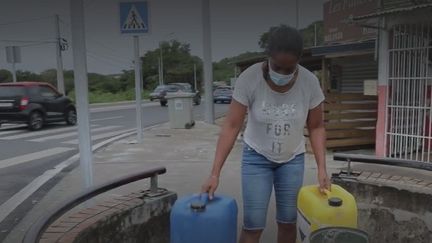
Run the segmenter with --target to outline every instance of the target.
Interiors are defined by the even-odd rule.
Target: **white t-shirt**
[[[290,90],[284,93],[280,93],[272,90],[263,77],[262,63],[258,63],[245,70],[237,79],[233,95],[233,98],[240,103],[248,107],[248,120],[246,130],[244,134],[244,140],[248,145],[271,161],[279,163],[287,162],[294,158],[295,156],[305,152],[305,147],[304,128],[307,118],[309,110],[315,108],[324,101],[324,96],[317,77],[312,73],[303,67],[299,65],[298,70],[298,76],[296,82]]]

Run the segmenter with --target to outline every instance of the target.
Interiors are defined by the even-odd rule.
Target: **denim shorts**
[[[245,230],[260,230],[265,228],[267,215],[267,211],[273,187],[274,187],[276,200],[276,219],[278,223],[292,224],[296,222],[297,212],[297,195],[303,183],[304,169],[304,154],[298,155],[290,161],[283,163],[276,163],[269,160],[257,152],[246,144],[243,150],[242,175],[242,187],[243,199],[244,217],[243,221]]]

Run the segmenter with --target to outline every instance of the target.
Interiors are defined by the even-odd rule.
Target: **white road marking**
[[[33,131],[28,131],[27,133],[11,136],[4,137],[0,137],[0,140],[12,140],[26,138],[45,135],[56,133],[59,133],[69,131],[77,130],[77,127],[75,126],[73,127],[55,128],[44,130],[32,132]],[[95,126],[97,125],[93,125],[91,126]]]
[[[28,141],[35,142],[44,142],[50,140],[60,139],[69,137],[77,135],[77,131],[75,131],[73,132],[65,133],[49,136],[39,138],[30,140]],[[91,129],[91,132],[95,132],[109,130],[114,129],[119,127],[121,126],[109,126],[105,127],[102,127],[94,129]]]
[[[29,132],[29,131],[25,129],[21,129],[19,130],[10,130],[0,131],[0,139],[4,139],[2,137],[6,135],[13,134],[20,134],[25,132]]]
[[[18,124],[20,125],[14,124],[2,124],[0,130],[1,131],[5,129],[10,129],[23,128],[28,126],[24,124]]]
[[[75,148],[55,147],[57,148],[53,148],[41,151],[23,155],[3,160],[0,161],[0,169],[16,165],[25,163],[47,157],[63,153],[69,151],[74,150]]]
[[[110,111],[124,110],[133,109],[136,107],[135,104],[127,104],[129,105],[113,106],[112,106],[92,108],[90,110],[91,113],[105,112]],[[160,106],[160,104],[158,103],[143,103],[142,106],[144,108],[149,107],[153,107]]]
[[[130,129],[126,130],[123,130],[111,132],[100,134],[93,136],[91,136],[91,137],[93,141],[106,138],[112,137],[130,131]],[[74,139],[72,140],[71,140],[63,142],[61,143],[69,144],[73,144],[75,145],[79,143],[78,139]]]
[[[28,184],[22,189],[1,205],[0,206],[0,222],[1,222],[22,203],[42,186],[51,179],[63,170],[75,162],[79,159],[79,154],[76,154],[65,161],[54,167],[54,169],[48,170]],[[108,144],[123,138],[133,135],[137,131],[130,131],[130,132],[111,138],[93,146],[92,145],[92,150],[95,151],[107,145]],[[148,130],[157,125],[147,128]]]
[[[91,120],[91,122],[100,121],[112,120],[116,119],[125,118],[122,116],[117,116],[115,117],[110,117],[106,118],[96,119]]]

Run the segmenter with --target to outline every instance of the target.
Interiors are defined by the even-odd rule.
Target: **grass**
[[[135,92],[134,88],[129,90],[113,93],[107,92],[89,92],[89,102],[90,104],[103,103],[115,102],[126,101],[130,101],[135,100]],[[148,99],[151,91],[145,90],[142,93],[142,98],[144,99]],[[75,92],[71,91],[68,95],[71,99],[75,100]]]

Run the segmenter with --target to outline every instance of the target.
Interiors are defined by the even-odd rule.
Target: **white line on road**
[[[96,119],[91,120],[91,122],[100,121],[112,120],[116,119],[125,118],[122,116],[117,116],[115,117],[110,117],[106,118]]]
[[[59,133],[69,131],[73,131],[73,130],[77,131],[77,127],[73,126],[75,127],[57,128],[50,129],[39,131],[34,132],[28,131],[27,133],[11,136],[4,137],[0,137],[0,140],[12,140],[26,138],[45,135],[56,133]],[[96,125],[91,125],[94,126],[98,126]]]
[[[6,129],[10,129],[23,128],[28,126],[24,124],[15,125],[17,124],[1,124],[1,126],[0,131]]]
[[[100,134],[96,135],[91,137],[93,141],[101,139],[103,139],[115,136],[130,131],[130,129],[126,130],[123,130],[111,132]],[[63,142],[61,143],[69,144],[73,144],[75,145],[79,143],[78,139],[74,139],[72,140],[71,140]]]
[[[75,132],[72,132],[60,134],[49,136],[44,137],[31,140],[28,141],[35,142],[44,142],[50,140],[61,139],[77,135],[77,131],[73,131]],[[105,126],[107,127],[102,127],[94,129],[91,129],[91,132],[97,132],[101,131],[110,130],[120,127],[121,126]]]
[[[116,106],[108,107],[110,106],[106,107],[91,108],[90,111],[92,113],[102,112],[113,111],[122,110],[133,109],[136,107],[135,104],[131,104],[129,105]],[[160,104],[158,103],[145,103],[141,105],[144,108],[149,107],[153,107],[160,106]]]
[[[0,169],[28,162],[55,155],[63,153],[69,151],[74,150],[75,148],[55,147],[57,148],[53,148],[33,153],[23,155],[3,160],[0,161]]]
[[[22,189],[1,205],[0,206],[0,223],[14,210],[22,203],[42,186],[59,173],[66,168],[79,159],[79,154],[76,154],[65,161],[54,167],[54,169],[48,170],[28,184]],[[107,145],[108,144],[123,138],[130,136],[137,131],[132,131],[115,137],[114,137],[95,145],[92,148],[93,152]],[[151,127],[147,128],[150,129]]]
[[[0,139],[4,139],[2,137],[6,135],[13,134],[20,134],[26,132],[28,132],[28,130],[24,129],[19,129],[21,130],[16,129],[18,130],[10,130],[10,131],[8,130],[0,131]]]

